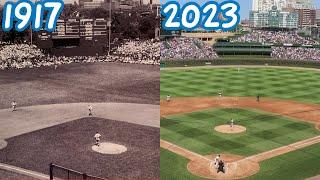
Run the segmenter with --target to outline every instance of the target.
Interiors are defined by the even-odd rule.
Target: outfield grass
[[[227,109],[217,108],[203,111],[200,111],[179,115],[170,116],[165,119],[161,120],[161,128],[160,132],[161,138],[195,152],[205,155],[213,153],[228,153],[247,156],[259,153],[273,149],[302,140],[313,137],[320,134],[320,132],[314,128],[314,125],[309,123],[295,120],[260,111],[244,109]],[[213,128],[218,125],[226,124],[231,118],[235,119],[236,124],[242,125],[247,128],[247,132],[238,134],[225,134],[214,131]]]
[[[160,94],[162,99],[169,94],[173,97],[186,97],[209,96],[216,96],[220,91],[226,96],[250,96],[254,97],[258,94],[267,97],[290,99],[305,102],[320,103],[320,85],[319,81],[320,77],[320,72],[312,70],[300,70],[285,68],[240,68],[239,73],[237,67],[231,68],[199,68],[183,70],[167,70],[161,71],[161,77]]]
[[[246,179],[255,180],[268,180],[272,179],[277,180],[299,180],[310,177],[320,174],[320,143],[295,151],[284,154],[264,161],[260,163],[260,171],[255,175]],[[161,179],[180,179],[179,177],[183,177],[181,179],[192,180],[198,180],[203,178],[196,177],[190,174],[187,170],[187,166],[188,160],[183,157],[166,150],[161,149],[161,169],[160,171],[161,175]],[[169,162],[175,162],[173,163],[167,163]]]

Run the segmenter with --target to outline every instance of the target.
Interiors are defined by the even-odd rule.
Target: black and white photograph
[[[63,10],[57,22],[55,30],[51,32],[45,30],[35,31],[31,26],[25,30],[20,32],[15,30],[6,31],[0,30],[0,179],[21,180],[62,179],[72,180],[133,179],[160,179],[159,121],[160,113],[159,99],[160,83],[160,44],[159,40],[160,28],[160,1],[149,0],[65,0]],[[1,17],[5,1],[1,0]]]

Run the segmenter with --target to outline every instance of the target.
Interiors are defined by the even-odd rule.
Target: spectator
[[[289,32],[285,31],[270,31],[258,30],[254,30],[250,33],[246,34],[243,36],[237,37],[231,40],[231,42],[245,42],[262,43],[283,44],[288,44],[309,45],[317,45],[320,43],[310,38],[303,37],[298,35],[297,31],[293,31]]]
[[[164,41],[162,42],[160,47],[161,55],[161,59],[167,60],[184,59],[216,59],[218,56],[216,52],[214,51],[213,47],[196,38],[175,38],[168,41]]]

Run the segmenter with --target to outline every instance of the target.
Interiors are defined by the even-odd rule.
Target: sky
[[[240,6],[241,19],[248,19],[249,15],[249,12],[252,8],[252,0],[236,0],[239,2]],[[320,9],[320,0],[314,0],[316,5],[317,9]]]
[[[241,19],[248,19],[249,17],[249,12],[252,8],[252,1],[254,0],[234,0],[238,2],[239,2],[240,6],[240,11]],[[201,4],[205,2],[210,1],[208,0],[179,0],[180,4],[183,4],[190,1],[198,2],[202,2],[198,4]],[[317,3],[316,4],[317,9],[320,9],[320,0],[313,0]],[[170,0],[160,0],[161,3],[165,3],[166,2]],[[219,2],[226,0],[215,0]]]

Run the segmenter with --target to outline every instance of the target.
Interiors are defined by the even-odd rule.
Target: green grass
[[[314,128],[314,125],[309,123],[299,121],[255,110],[241,109],[212,109],[179,115],[170,116],[165,119],[161,120],[161,127],[160,134],[161,138],[195,152],[205,155],[212,153],[228,153],[248,156],[266,151],[302,140],[313,137],[320,134],[320,132]],[[230,135],[213,131],[213,127],[228,123],[232,117],[235,119],[236,124],[245,126],[248,130],[244,133]]]
[[[286,154],[266,160],[260,163],[260,169],[259,173],[247,179],[253,179],[251,180],[257,179],[261,180],[278,179],[299,180],[318,175],[320,175],[320,143],[313,145],[296,151],[290,152]]]
[[[320,143],[314,145],[295,151],[284,154],[264,161],[260,163],[260,171],[255,175],[246,179],[253,180],[268,180],[272,179],[277,180],[299,180],[310,177],[320,174]],[[160,171],[161,175],[161,179],[167,179],[171,180],[176,179],[197,180],[202,178],[191,175],[187,170],[187,166],[188,160],[183,157],[173,153],[166,150],[161,149],[161,169]]]
[[[167,119],[161,121],[161,138],[201,154],[220,153],[229,153],[247,156],[269,150],[301,140],[315,136],[320,134],[311,124],[259,111],[246,109],[208,109],[210,110],[201,111],[180,115],[166,117]],[[205,68],[201,67],[192,69],[172,69],[161,71],[161,77],[160,94],[162,99],[169,94],[173,97],[192,97],[215,96],[222,91],[225,96],[249,96],[254,97],[259,94],[265,97],[288,99],[304,102],[315,103],[320,104],[320,72],[312,70],[303,69],[277,68],[268,67],[260,68],[241,68],[239,73],[236,67],[224,68]],[[320,174],[320,143],[302,149],[272,158],[259,163],[261,168],[258,174],[247,179],[278,179],[289,180],[302,179]],[[161,150],[161,179],[201,179],[190,174],[186,168],[188,160],[178,155],[166,150]],[[233,135],[228,135],[212,131],[214,126],[227,123],[233,117],[239,124],[247,127],[247,132]]]
[[[166,180],[187,180],[194,179],[192,180],[202,179],[195,176],[194,176],[190,173],[188,171],[186,167],[189,160],[165,149],[160,148],[160,156],[161,154],[160,163],[160,173],[161,179]],[[173,162],[175,163],[170,163]]]
[[[235,68],[199,68],[184,70],[165,70],[161,72],[160,94],[162,99],[169,94],[173,97],[187,97],[210,96],[215,96],[222,91],[225,96],[250,96],[255,97],[258,93],[265,97],[272,97],[277,98],[290,99],[305,102],[316,103],[320,103],[320,72],[312,70],[300,70],[285,68],[240,68],[240,72]]]

